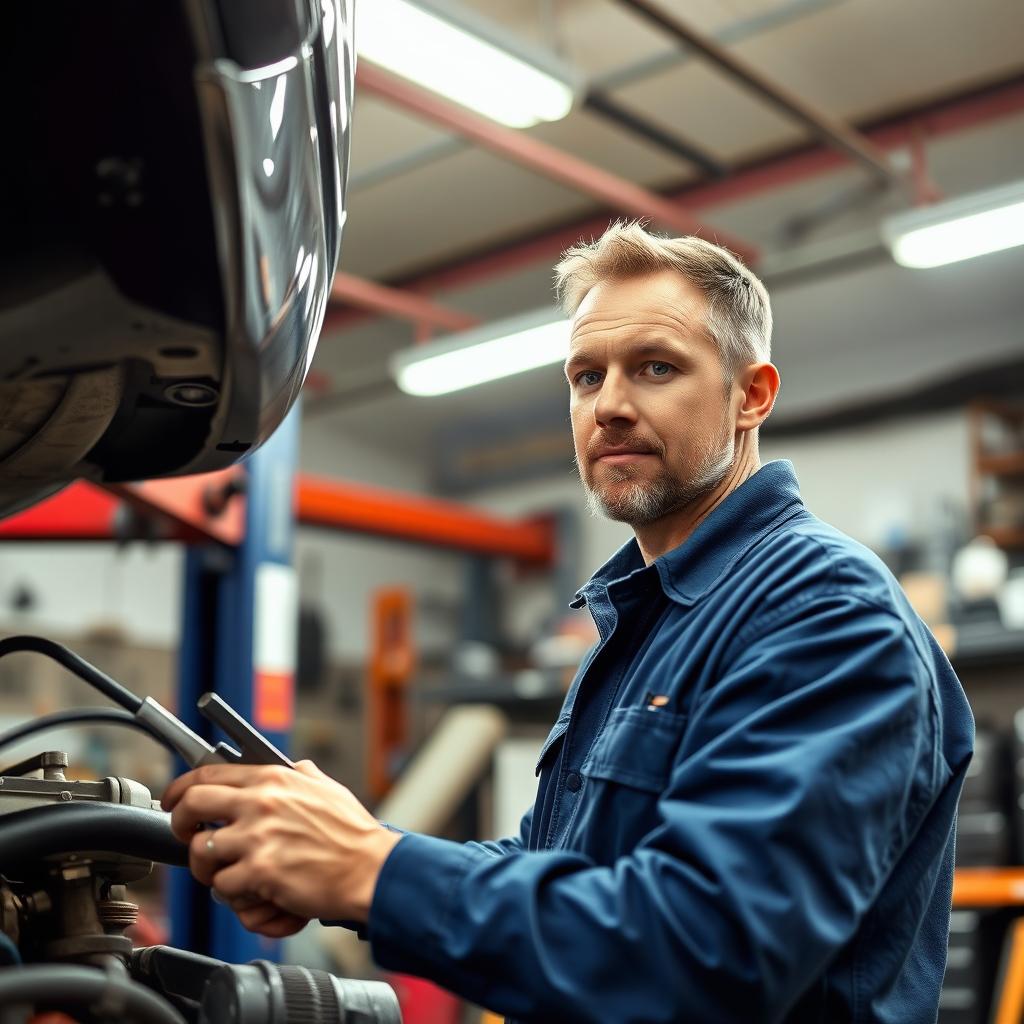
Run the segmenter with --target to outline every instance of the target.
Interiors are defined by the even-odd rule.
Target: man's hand
[[[161,803],[171,814],[171,825],[176,837],[189,844],[190,869],[199,882],[210,886],[233,907],[246,928],[274,938],[298,932],[311,918],[366,921],[381,866],[402,835],[384,829],[347,789],[324,774],[311,761],[301,761],[294,770],[275,766],[210,765],[188,772],[169,784]],[[213,822],[222,825],[217,829],[201,828]]]

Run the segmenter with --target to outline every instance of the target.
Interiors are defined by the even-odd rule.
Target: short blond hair
[[[612,224],[597,241],[577,245],[567,250],[555,268],[556,291],[563,308],[570,317],[575,314],[587,293],[593,286],[602,281],[642,276],[668,270],[676,271],[702,291],[707,303],[706,327],[720,354],[724,368],[730,372],[748,363],[769,361],[771,353],[772,316],[769,296],[762,282],[732,252],[696,236],[670,237],[649,233],[639,221],[619,221]]]

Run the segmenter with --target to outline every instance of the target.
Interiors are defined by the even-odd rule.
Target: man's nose
[[[608,373],[603,381],[594,406],[596,422],[602,426],[609,426],[617,421],[633,423],[637,421],[637,411],[633,403],[632,394],[627,381],[620,373]]]

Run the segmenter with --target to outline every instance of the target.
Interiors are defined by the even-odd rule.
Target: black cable
[[[30,651],[48,656],[91,685],[113,701],[133,713],[143,706],[143,701],[119,683],[62,645],[40,637],[21,635],[0,640],[0,656],[19,651]]]
[[[3,842],[0,852],[0,862],[5,872],[27,868],[45,869],[44,858],[60,854],[92,851],[180,866],[188,865],[189,847],[175,837],[170,825],[170,814],[131,805],[82,800],[38,806],[5,814],[1,817]]]
[[[96,723],[120,725],[136,728],[146,733],[166,748],[166,741],[149,726],[128,712],[116,708],[101,708],[74,709],[50,714],[21,724],[0,734],[0,749],[13,744],[30,735],[74,724],[85,723]]]
[[[27,1003],[37,1008],[53,1008],[84,1007],[90,1011],[102,1003],[117,1008],[117,1020],[136,1024],[186,1024],[185,1017],[150,990],[131,980],[93,968],[69,965],[46,965],[32,964],[0,969],[0,1007]]]

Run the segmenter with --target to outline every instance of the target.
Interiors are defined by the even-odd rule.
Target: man
[[[874,555],[806,512],[789,462],[759,465],[757,437],[779,391],[779,374],[769,360],[771,313],[763,285],[727,252],[698,238],[661,239],[634,225],[614,225],[598,242],[571,250],[558,268],[559,287],[574,321],[566,369],[577,462],[593,508],[631,525],[636,535],[579,591],[602,637],[579,671],[540,757],[538,794],[515,839],[467,845],[386,830],[344,789],[304,762],[300,771],[214,767],[182,776],[165,795],[177,834],[190,842],[193,873],[232,901],[245,924],[268,935],[289,934],[313,916],[364,922],[378,964],[431,978],[474,1001],[523,1020],[635,1022],[934,1022],[944,966],[951,893],[955,807],[972,746],[973,722],[961,689],[942,653]],[[214,820],[228,823],[213,836],[193,829]]]

